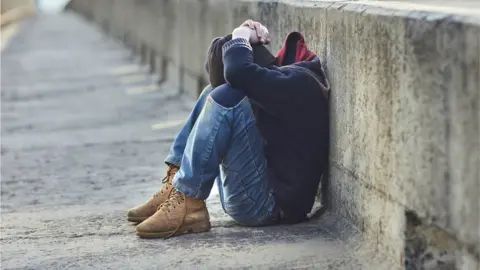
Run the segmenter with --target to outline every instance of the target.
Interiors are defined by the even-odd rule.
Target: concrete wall
[[[294,30],[302,32],[310,46],[325,62],[332,87],[331,108],[332,147],[328,199],[330,209],[356,225],[381,253],[402,265],[404,258],[419,259],[431,250],[437,252],[446,251],[459,269],[479,269],[480,250],[480,18],[469,13],[455,15],[424,11],[412,11],[412,5],[385,5],[351,1],[271,1],[195,0],[186,1],[154,0],[117,1],[113,0],[73,0],[69,7],[102,25],[109,33],[122,39],[144,57],[161,76],[162,82],[170,84],[193,96],[205,85],[206,77],[203,68],[207,46],[213,37],[229,33],[236,25],[249,18],[260,20],[269,28],[273,39],[272,50],[278,50],[286,34]],[[429,248],[415,246],[416,237],[422,239]]]

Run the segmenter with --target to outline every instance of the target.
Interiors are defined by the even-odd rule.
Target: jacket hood
[[[279,66],[284,66],[291,65],[303,68],[309,71],[307,72],[314,77],[318,83],[323,95],[327,99],[329,98],[330,86],[327,78],[319,59],[314,52],[308,49],[303,36],[298,32],[292,32],[287,37],[282,47],[276,57],[276,64]]]
[[[299,32],[291,32],[287,37],[282,47],[276,56],[277,60],[277,65],[281,66],[288,65],[300,62],[311,61],[316,58],[316,54],[308,49],[305,43],[304,38]]]

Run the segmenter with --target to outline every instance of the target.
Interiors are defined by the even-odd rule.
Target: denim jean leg
[[[248,99],[244,98],[239,104],[232,108],[235,120],[231,135],[230,147],[225,155],[220,167],[220,175],[218,183],[219,193],[221,197],[222,205],[226,213],[239,223],[250,226],[257,226],[264,225],[269,221],[270,215],[274,212],[275,203],[268,177],[267,162],[264,152],[263,140],[256,125],[256,121]]]
[[[165,163],[180,166],[181,160],[183,156],[185,147],[189,136],[198,117],[205,104],[208,95],[212,92],[212,88],[209,84],[202,92],[196,102],[186,122],[180,131],[177,135],[171,147],[168,155],[165,160]]]
[[[222,205],[227,213],[239,223],[254,226],[263,225],[273,210],[275,204],[267,175],[267,164],[263,149],[263,141],[256,126],[256,122],[248,98],[243,98],[239,103],[232,107],[225,107],[215,101],[211,94],[207,98],[206,102],[188,138],[179,171],[175,176],[174,183],[175,187],[190,197],[201,199],[206,199],[209,195],[215,179],[219,174],[220,165],[220,177],[218,181]],[[223,85],[213,91],[229,90],[234,91],[228,85]]]

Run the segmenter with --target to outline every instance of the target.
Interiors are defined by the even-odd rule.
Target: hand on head
[[[255,44],[269,44],[271,41],[269,34],[268,29],[260,23],[252,20],[248,20],[244,22],[232,32],[232,38],[243,38],[249,40],[250,43]]]

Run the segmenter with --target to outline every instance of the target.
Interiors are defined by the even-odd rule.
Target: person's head
[[[209,73],[210,85],[214,88],[225,83],[224,75],[224,71],[223,58],[222,48],[224,44],[232,39],[232,35],[231,34],[222,38],[218,38],[213,41],[209,49],[207,56],[207,60],[206,64],[208,73]],[[275,62],[275,58],[270,52],[267,48],[262,45],[252,45],[254,62],[255,63],[262,67],[267,67],[273,65]]]

